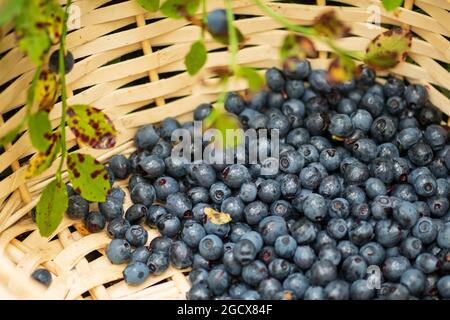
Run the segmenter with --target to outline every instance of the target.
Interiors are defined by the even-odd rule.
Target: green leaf
[[[56,230],[62,220],[63,216],[67,209],[68,205],[68,195],[66,186],[60,181],[55,180],[46,186],[38,203],[36,209],[36,222],[41,236],[48,237]]]
[[[43,32],[39,32],[33,35],[27,35],[20,39],[19,43],[21,50],[26,53],[33,63],[38,64],[42,63],[44,55],[48,52],[51,44],[50,40],[47,34]]]
[[[387,31],[379,35],[370,42],[366,50],[364,61],[368,66],[377,70],[386,70],[395,67],[399,62],[404,61],[411,46],[412,36],[411,32],[399,28],[395,28]]]
[[[248,81],[249,89],[254,92],[258,92],[265,83],[265,80],[255,69],[246,67],[241,67],[238,69],[237,76],[240,77],[244,78]]]
[[[0,27],[4,25],[6,23],[10,21],[20,14],[23,8],[25,1],[26,0],[6,0],[3,5],[3,6],[0,7]]]
[[[40,152],[33,156],[30,160],[29,165],[26,172],[26,178],[30,178],[36,176],[40,174],[50,167],[56,158],[60,150],[60,132],[56,132],[49,135],[45,139],[48,144],[48,148],[44,152]]]
[[[294,34],[289,34],[284,38],[282,46],[280,50],[280,55],[282,59],[295,58],[302,60],[308,57],[314,57],[318,54],[313,43],[310,39],[300,35]]]
[[[207,58],[207,51],[203,41],[199,40],[192,45],[190,50],[188,54],[186,55],[185,59],[185,63],[187,70],[190,75],[194,75],[199,72],[206,62]]]
[[[50,145],[49,137],[50,139],[52,129],[51,124],[48,117],[48,113],[45,111],[38,111],[30,116],[28,121],[29,131],[30,138],[33,145],[37,150],[41,152],[45,152]]]
[[[104,202],[107,195],[111,188],[107,171],[104,165],[100,163],[94,158],[87,154],[73,153],[67,156],[67,166],[70,180],[76,192],[80,194],[84,198],[89,201],[96,202]]]
[[[171,18],[178,19],[183,18],[187,18],[191,17],[195,15],[198,9],[200,4],[200,0],[168,0],[161,6],[160,10],[163,14]]]
[[[87,144],[95,149],[104,149],[114,147],[116,140],[117,132],[111,120],[107,116],[107,115],[100,110],[88,105],[75,105],[68,107],[67,112],[68,119],[67,122],[72,131],[79,141],[84,144]]]
[[[218,130],[222,135],[223,140],[216,142],[220,145],[217,147],[233,147],[237,145],[241,142],[243,137],[241,135],[237,134],[236,130],[240,129],[241,125],[239,120],[237,116],[231,113],[225,112],[216,108],[214,108],[207,118],[203,119],[203,124],[206,129],[210,128],[214,128]],[[232,141],[227,140],[227,130],[234,130],[235,136]]]
[[[55,73],[54,73],[49,70],[42,70],[40,73],[35,87],[34,100],[39,105],[39,109],[43,109],[50,112],[54,105],[58,97],[59,86],[59,82]]]
[[[230,41],[228,33],[223,35],[217,35],[210,33],[214,40],[225,45],[229,45],[230,43]],[[236,27],[235,27],[239,44],[241,45],[244,43],[245,39],[245,38],[240,30]]]
[[[340,38],[346,36],[350,32],[350,28],[342,22],[342,21],[338,19],[334,10],[330,10],[322,14],[315,19],[314,29],[318,34],[328,38]]]
[[[145,9],[151,12],[156,12],[159,8],[160,1],[158,0],[137,0],[138,4]]]
[[[12,142],[18,136],[21,131],[23,127],[23,124],[20,124],[5,135],[1,138],[0,139],[0,146],[3,147],[8,144]]]
[[[392,11],[394,10],[403,4],[403,0],[382,0],[383,7],[388,11]]]
[[[356,66],[354,61],[350,58],[346,56],[337,56],[330,64],[328,70],[328,75],[327,73],[328,78],[327,80],[331,83],[335,84],[339,84],[352,79],[354,74],[355,68]]]

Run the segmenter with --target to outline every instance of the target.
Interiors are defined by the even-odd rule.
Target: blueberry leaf
[[[117,132],[111,120],[107,116],[107,115],[100,110],[88,105],[75,105],[68,107],[67,112],[68,119],[67,122],[72,131],[79,141],[84,144],[87,144],[95,149],[104,149],[114,147],[116,140]]]
[[[221,225],[221,224],[225,224],[231,221],[232,219],[230,215],[226,213],[222,212],[219,212],[211,208],[206,208],[205,207],[204,212],[207,217],[211,222],[211,223]]]
[[[302,60],[308,57],[312,58],[316,56],[317,52],[313,43],[310,39],[300,35],[294,34],[289,34],[284,38],[282,46],[280,50],[280,56],[283,60],[291,58],[297,58]]]
[[[377,70],[386,70],[395,67],[399,62],[404,61],[411,46],[412,34],[408,31],[400,28],[396,28],[387,31],[379,35],[370,42],[366,50],[366,54],[364,60],[365,63],[370,67]]]
[[[75,191],[88,201],[97,202],[105,202],[107,194],[110,190],[110,186],[108,173],[104,165],[100,163],[94,158],[87,154],[73,153],[68,155],[67,160],[67,166],[70,180]]]
[[[0,13],[1,11],[0,20],[0,27],[14,18],[21,13],[22,10],[25,3],[25,0],[6,0],[0,7]]]
[[[383,7],[388,11],[392,11],[399,7],[403,4],[403,0],[382,0]]]
[[[327,79],[330,83],[337,84],[342,83],[352,79],[356,66],[354,61],[350,58],[346,56],[337,56],[330,64],[328,70],[328,75],[327,73],[328,79]]]
[[[159,8],[160,1],[158,0],[137,0],[138,4],[145,9],[151,12],[156,12]]]
[[[190,75],[194,75],[198,73],[204,65],[206,63],[207,57],[207,51],[203,41],[197,41],[192,45],[190,50],[188,54],[186,55],[185,59],[185,63],[187,70]]]
[[[208,116],[208,117],[203,120],[203,124],[205,128],[212,128],[216,129],[221,136],[222,140],[216,141],[218,148],[227,147],[233,147],[237,145],[241,142],[242,136],[237,130],[241,128],[240,122],[236,115],[214,108]],[[233,140],[229,140],[227,137],[227,131],[234,134]]]
[[[39,104],[39,109],[43,109],[50,112],[54,105],[58,97],[59,83],[56,74],[48,70],[42,70],[39,75],[38,79],[36,83],[34,101]]]
[[[26,173],[26,178],[30,178],[36,176],[40,174],[50,167],[57,156],[60,150],[60,132],[56,132],[52,134],[48,134],[43,138],[47,141],[48,146],[46,150],[38,153],[31,158]]]
[[[160,10],[162,13],[170,18],[177,19],[184,18],[188,18],[194,16],[200,4],[200,0],[168,0],[161,6]]]
[[[316,33],[322,36],[329,38],[340,38],[346,36],[350,32],[350,28],[344,24],[341,20],[338,19],[334,10],[332,10],[324,13],[319,16],[315,19],[314,29]]]
[[[18,136],[21,131],[23,127],[23,124],[21,124],[19,125],[7,133],[2,137],[0,139],[0,146],[2,147],[12,142]]]
[[[68,206],[68,195],[66,187],[61,181],[54,180],[46,186],[38,203],[36,209],[36,222],[41,236],[48,237],[55,231],[62,220],[64,214]]]
[[[260,90],[263,85],[265,84],[265,80],[264,79],[257,71],[252,68],[244,67],[240,67],[238,70],[236,75],[243,78],[247,80],[249,87],[249,88],[252,92],[256,92]]]
[[[38,111],[30,116],[28,121],[29,131],[30,138],[33,145],[38,151],[43,152],[47,150],[50,145],[50,139],[52,129],[51,124],[48,117],[48,113],[45,111]]]

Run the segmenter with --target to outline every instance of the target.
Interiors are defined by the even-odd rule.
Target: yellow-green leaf
[[[36,83],[34,101],[39,104],[39,109],[43,109],[50,112],[54,105],[58,97],[59,83],[56,74],[48,70],[42,70],[40,74]]]
[[[21,124],[19,125],[7,133],[2,137],[0,139],[0,146],[2,147],[10,143],[18,136],[21,131],[23,127],[23,124]]]
[[[226,112],[222,111],[217,108],[214,108],[207,118],[203,119],[203,124],[205,129],[211,128],[215,128],[221,133],[222,137],[222,141],[215,141],[219,144],[218,146],[219,148],[226,147],[233,147],[237,145],[242,141],[243,137],[235,130],[241,129],[241,125],[239,120],[237,116],[231,113]],[[234,136],[232,140],[227,139],[227,131],[231,129],[231,133],[234,133]]]
[[[81,143],[86,144],[95,149],[104,149],[114,147],[116,140],[117,132],[112,122],[105,113],[100,110],[88,105],[75,105],[68,107],[67,112],[68,119],[67,122],[73,133]]]
[[[186,55],[185,59],[185,63],[187,70],[190,75],[194,75],[199,72],[206,62],[207,58],[207,51],[203,41],[197,41],[192,45],[190,50],[188,54]]]
[[[67,160],[67,166],[70,180],[75,191],[88,201],[97,202],[105,202],[107,194],[109,193],[111,187],[109,181],[108,173],[104,165],[88,154],[73,153],[68,155]]]
[[[338,19],[334,10],[330,10],[322,14],[315,19],[314,29],[318,34],[328,38],[338,38],[346,36],[350,32],[350,28],[344,24],[341,20]]]
[[[184,18],[188,18],[195,15],[200,4],[200,0],[168,0],[161,6],[160,10],[163,14],[171,18],[177,19]]]
[[[225,224],[231,221],[232,221],[232,219],[230,215],[226,213],[222,212],[219,212],[211,208],[207,207],[208,208],[204,208],[204,212],[208,219],[214,224],[219,224],[217,225]]]
[[[48,237],[56,230],[59,225],[68,206],[68,195],[66,186],[60,181],[55,180],[46,186],[36,207],[36,222],[41,236]]]
[[[330,64],[328,70],[328,79],[327,79],[330,83],[337,84],[347,81],[352,79],[356,66],[354,61],[350,58],[346,56],[337,56]]]
[[[290,33],[284,38],[282,46],[280,50],[280,56],[282,59],[295,58],[302,60],[308,57],[312,58],[316,56],[317,52],[313,43],[309,38],[299,35]]]
[[[40,174],[50,167],[57,156],[60,150],[60,132],[56,132],[44,138],[48,141],[48,148],[44,152],[40,152],[33,156],[30,160],[29,165],[26,172],[26,178],[30,178],[36,176]]]
[[[411,32],[400,28],[396,28],[387,31],[379,35],[370,42],[367,48],[364,61],[368,66],[377,70],[386,70],[395,67],[399,62],[404,61],[411,46],[412,36]]]
[[[0,6],[0,27],[14,18],[21,13],[22,10],[25,3],[25,0],[5,0]]]
[[[382,0],[383,7],[388,11],[392,11],[399,7],[403,4],[403,0]]]
[[[159,8],[160,1],[158,0],[137,0],[138,4],[145,9],[151,12],[156,12]]]
[[[31,141],[33,145],[37,150],[41,152],[45,152],[49,148],[50,144],[50,140],[52,128],[48,116],[48,112],[44,111],[38,111],[30,116],[28,122],[29,130],[29,134]]]
[[[250,91],[256,92],[260,90],[265,83],[265,78],[260,75],[255,69],[246,67],[240,67],[238,70],[236,75],[239,77],[246,79],[248,83]]]

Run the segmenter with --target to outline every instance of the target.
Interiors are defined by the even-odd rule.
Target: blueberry
[[[270,68],[272,69],[268,69],[265,75],[267,84],[272,91],[276,92],[280,92],[284,89],[285,85],[285,79],[283,73],[279,70],[275,68]]]
[[[244,212],[245,221],[250,225],[254,225],[257,224],[265,217],[269,214],[269,210],[268,206],[264,203],[260,201],[255,201],[250,203],[245,207]]]
[[[214,234],[222,238],[226,237],[229,233],[230,231],[230,227],[229,223],[221,224],[216,224],[212,222],[208,219],[204,225],[205,231],[206,229],[207,234]]]
[[[138,262],[147,263],[147,261],[150,255],[150,252],[148,248],[144,246],[140,246],[133,251],[131,255],[131,262]]]
[[[40,269],[36,269],[31,275],[32,278],[42,284],[47,287],[49,287],[52,281],[52,275],[47,269],[41,268]]]
[[[116,239],[121,239],[125,238],[125,235],[126,231],[131,227],[130,223],[126,220],[120,217],[119,217],[112,220],[108,223],[107,229],[107,233],[111,238]]]
[[[410,228],[415,225],[419,218],[419,217],[416,206],[415,205],[411,203],[403,200],[398,208],[394,208],[393,215],[394,219],[403,227],[406,228]]]
[[[137,225],[142,223],[146,218],[148,210],[146,206],[141,204],[134,204],[128,208],[125,214],[125,219],[129,221],[131,225]]]
[[[244,283],[235,283],[231,285],[228,292],[231,298],[234,299],[241,299],[244,293],[245,293],[249,290],[249,286]]]
[[[324,220],[327,214],[327,204],[325,200],[321,195],[312,193],[305,200],[303,204],[303,209],[304,215],[312,221],[318,222]]]
[[[145,149],[150,150],[154,147],[159,140],[159,134],[155,127],[152,125],[146,125],[146,126],[139,128],[134,138],[134,141],[137,147],[141,149]]]
[[[350,256],[345,259],[342,265],[342,270],[344,278],[348,281],[352,282],[362,278],[366,275],[367,269],[367,264],[363,258],[361,256],[357,255],[352,255],[354,256]]]
[[[150,243],[149,247],[152,251],[153,252],[159,252],[163,253],[167,255],[169,252],[170,248],[172,244],[172,240],[170,238],[163,236],[158,236],[160,237],[155,237]]]
[[[322,70],[314,70],[310,72],[308,79],[308,81],[310,85],[313,89],[318,91],[327,93],[331,92],[331,87],[327,80],[327,76],[326,71]]]
[[[135,185],[130,194],[131,199],[134,203],[138,203],[142,204],[146,206],[150,206],[156,198],[155,191],[153,186],[147,183],[143,182],[142,182]]]
[[[242,266],[235,257],[234,254],[233,250],[227,250],[229,251],[225,251],[222,260],[223,263],[226,271],[230,274],[234,276],[238,276],[240,275],[242,270]]]
[[[382,245],[387,248],[392,247],[396,245],[400,242],[402,236],[400,227],[397,223],[390,220],[381,220],[377,222],[375,229],[376,240]]]
[[[382,196],[387,194],[387,189],[385,185],[380,179],[374,178],[370,178],[366,181],[365,185],[365,189],[367,194],[369,198],[373,199],[377,197],[378,196]]]
[[[216,182],[210,187],[209,194],[211,200],[215,203],[220,204],[226,199],[231,196],[231,191],[229,187],[228,189],[228,186],[221,182]]]
[[[159,218],[166,214],[167,214],[167,210],[163,207],[159,205],[151,205],[148,209],[147,211],[146,222],[149,227],[156,228]]]
[[[363,189],[359,188],[360,187],[353,185],[349,185],[344,191],[344,196],[345,198],[351,206],[355,204],[362,203],[366,202],[366,194]]]
[[[439,232],[437,236],[437,243],[441,248],[446,249],[450,249],[450,223],[446,223],[442,229]]]
[[[302,168],[303,168],[304,164],[304,159],[302,155],[293,149],[292,151],[288,151],[281,154],[279,160],[280,170],[287,173],[299,173]]]
[[[414,109],[419,109],[423,106],[424,106],[426,102],[428,97],[428,93],[424,86],[418,84],[414,84],[412,85],[408,85],[405,90],[404,95],[406,101],[408,105],[409,106]]]
[[[345,114],[350,116],[351,115],[355,112],[357,111],[357,107],[356,103],[352,100],[348,98],[345,98],[341,99],[338,105],[337,110],[340,113]]]
[[[358,279],[351,284],[350,289],[350,298],[353,300],[368,300],[372,299],[375,295],[375,290],[370,284],[368,280],[362,279]]]
[[[431,148],[428,144],[421,142],[419,142],[415,144],[408,150],[408,156],[411,161],[415,164],[419,166],[425,166],[429,164],[432,160],[433,158],[433,152]]]
[[[106,224],[106,219],[104,215],[98,212],[90,212],[85,216],[84,221],[85,225],[87,229],[90,233],[97,233],[101,231],[105,228]]]
[[[233,221],[237,222],[238,221],[242,221],[243,219],[245,205],[239,197],[231,197],[224,200],[221,205],[221,211],[227,213],[231,216],[232,220]]]
[[[304,92],[304,86],[303,81],[295,80],[287,80],[285,84],[285,90],[289,98],[294,99],[300,99]]]
[[[200,241],[198,245],[199,252],[205,259],[210,260],[216,260],[220,258],[223,254],[223,243],[221,239],[217,236],[215,235],[205,235]]]
[[[288,259],[289,258],[293,257],[297,248],[297,244],[294,238],[293,238],[289,235],[285,235],[279,236],[276,240],[274,244],[275,252],[279,257]]]
[[[412,229],[412,234],[419,239],[425,244],[429,244],[435,240],[437,236],[438,232],[436,226],[430,218],[426,217],[421,217],[423,218],[419,218],[417,222]]]
[[[230,280],[231,282],[230,276],[226,270],[221,266],[219,265],[211,270],[209,273],[207,280],[208,286],[215,295],[219,295],[223,294],[227,290],[230,285]]]
[[[177,157],[168,157],[164,160],[166,171],[168,174],[175,178],[179,178],[184,176],[187,174],[187,170],[185,165],[185,161],[181,158]]]
[[[327,260],[319,260],[314,262],[310,269],[311,273],[310,280],[313,285],[325,286],[326,285],[337,278],[337,269],[334,264]]]
[[[156,225],[158,229],[159,232],[163,235],[168,237],[172,237],[176,235],[180,231],[181,225],[181,223],[179,219],[176,215],[169,213],[160,217],[157,221]]]
[[[311,72],[311,68],[310,63],[308,60],[304,59],[305,60],[301,60],[294,58],[290,58],[292,59],[287,60],[283,68],[284,73],[289,79],[302,80],[308,77],[309,73]]]
[[[244,182],[248,182],[250,179],[250,175],[247,168],[243,165],[239,164],[234,164],[225,168],[222,173],[223,175],[223,180],[225,184],[231,188],[240,188],[241,186]]]
[[[389,281],[398,281],[404,272],[409,269],[411,265],[409,261],[406,257],[402,256],[394,256],[396,257],[391,257],[387,258],[383,264],[382,268],[383,276]]]
[[[296,240],[298,244],[304,244],[311,243],[316,238],[317,234],[317,229],[315,225],[309,220],[305,219],[301,219],[297,221],[289,228],[291,234]]]
[[[190,200],[186,194],[180,192],[176,192],[171,194],[167,196],[165,207],[168,212],[173,214],[177,216],[177,217],[181,219],[185,216],[188,216],[192,214],[191,209],[192,211],[192,204]]]
[[[344,177],[345,181],[349,184],[361,184],[366,181],[369,177],[369,168],[365,164],[358,161],[352,163],[347,166],[344,173]]]
[[[382,284],[381,288],[379,291],[379,299],[384,300],[407,300],[409,296],[409,292],[407,288],[403,285],[402,284],[392,283],[387,282]]]
[[[305,161],[305,165],[310,163],[319,161],[320,155],[316,147],[311,144],[302,144],[298,149],[298,151],[303,157]]]
[[[353,129],[353,125],[351,119],[348,115],[344,114],[336,114],[331,117],[330,121],[330,125],[328,129],[331,134],[340,137],[346,137],[352,133]]]
[[[242,265],[246,265],[250,263],[255,260],[258,251],[254,243],[251,241],[247,239],[240,239],[236,244],[233,249],[233,255],[236,260]]]
[[[246,182],[241,185],[240,189],[239,194],[240,199],[244,202],[247,203],[254,202],[252,201],[256,200],[257,194],[257,189],[256,185],[252,182]]]
[[[190,221],[186,221],[183,227],[181,234],[181,238],[186,244],[192,248],[197,248],[198,245],[201,239],[206,236],[206,232],[203,227],[203,226],[196,222],[192,220],[188,220]]]
[[[306,167],[301,170],[300,175],[300,180],[302,187],[312,190],[313,190],[319,187],[322,179],[319,170],[315,167]]]
[[[340,251],[338,250],[334,244],[326,244],[321,247],[318,256],[320,260],[327,260],[331,262],[336,266],[338,266],[341,261],[342,256]]]
[[[369,242],[361,247],[359,251],[360,256],[362,256],[368,265],[381,265],[381,264],[384,260],[386,255],[385,250],[382,245],[376,242]]]
[[[69,197],[68,201],[68,205],[67,214],[71,219],[82,219],[88,214],[89,210],[89,202],[83,198],[79,195],[74,195]]]
[[[290,129],[291,124],[289,118],[283,114],[277,114],[270,118],[269,119],[267,123],[267,129],[271,131],[272,130],[278,130],[280,138],[281,137],[285,137],[288,133]]]
[[[319,286],[310,286],[306,291],[304,296],[304,300],[324,300],[326,299],[326,295],[324,290],[325,289]]]
[[[369,86],[374,84],[375,82],[376,75],[375,71],[366,66],[363,65],[359,68],[356,79],[358,83],[365,86]]]
[[[342,280],[335,280],[331,282],[325,287],[325,294],[327,299],[330,300],[347,300],[349,299],[350,291],[350,285],[346,282]]]
[[[322,151],[321,151],[319,159],[321,164],[330,172],[338,169],[341,161],[341,156],[337,150],[333,148],[328,148]]]
[[[450,298],[450,276],[448,275],[439,279],[439,280],[437,283],[437,288],[441,296],[446,299]]]
[[[350,206],[347,200],[343,198],[336,198],[332,200],[331,200],[328,206],[328,214],[333,218],[345,218],[349,215],[350,211]]]
[[[267,104],[268,96],[269,95],[267,91],[259,91],[261,92],[256,93],[251,99],[249,103],[249,107],[255,110],[259,111],[264,108],[265,108]]]
[[[211,291],[210,290],[206,284],[200,283],[196,283],[191,287],[186,296],[187,300],[210,300],[212,295]]]
[[[145,245],[147,241],[148,237],[148,233],[144,228],[139,225],[132,225],[127,231],[125,235],[126,240],[132,245],[136,247],[139,247]]]
[[[223,9],[216,9],[207,14],[207,27],[209,32],[214,36],[223,36],[228,34],[228,23],[226,11]]]
[[[125,156],[121,155],[116,155],[111,158],[109,162],[109,166],[111,169],[113,173],[115,178],[122,179],[120,180],[125,179],[129,176],[131,169],[130,163],[128,159]]]
[[[347,240],[343,240],[342,242],[341,240],[337,246],[337,248],[341,253],[342,259],[345,259],[349,257],[350,256],[359,254],[358,253],[358,247],[354,244],[351,242]]]
[[[123,274],[125,282],[130,285],[139,285],[143,283],[147,278],[149,275],[149,269],[145,263],[141,262],[132,262],[124,269]]]
[[[284,93],[278,92],[269,92],[268,98],[267,101],[267,106],[268,108],[279,109],[281,108],[285,101],[283,94]]]
[[[282,290],[282,284],[276,279],[271,277],[266,279],[262,280],[258,286],[258,293],[260,294],[262,299],[267,300],[274,299],[275,294],[276,294]]]
[[[384,102],[382,97],[376,94],[370,93],[365,93],[362,97],[360,103],[360,107],[363,109],[368,111],[374,118],[379,116],[382,112],[384,106]]]
[[[298,192],[300,188],[300,183],[298,175],[290,174],[286,174],[281,178],[280,183],[280,188],[281,196],[286,199],[293,199],[296,195]]]
[[[409,150],[412,146],[420,141],[422,137],[422,132],[417,128],[414,127],[410,128],[406,128],[402,130],[397,134],[396,138],[396,142],[400,149],[401,150]]]
[[[211,112],[213,108],[211,104],[207,103],[203,103],[199,105],[198,105],[195,110],[194,109],[193,116],[195,121],[201,121],[205,119]]]
[[[306,103],[306,110],[308,114],[317,113],[322,113],[327,112],[329,111],[329,107],[327,99],[321,96],[316,96],[309,99]]]
[[[253,290],[249,290],[245,292],[241,295],[241,300],[261,300],[261,296],[260,295],[257,291]]]
[[[170,261],[174,267],[178,269],[182,269],[187,268],[191,266],[193,261],[193,253],[192,251],[184,242],[180,241],[174,241],[171,246],[170,248],[169,255]]]
[[[329,235],[333,238],[337,240],[344,238],[347,234],[348,230],[347,225],[344,219],[337,218],[333,218],[329,220],[327,227],[327,231]]]
[[[365,138],[366,139],[361,139],[357,141],[353,144],[352,149],[353,154],[357,159],[366,163],[369,163],[376,158],[377,158],[378,152],[377,146],[373,140]]]
[[[193,205],[200,203],[204,203],[209,201],[209,192],[206,188],[202,187],[193,187],[187,191],[187,195],[188,195]]]
[[[173,178],[168,176],[164,176],[155,180],[153,184],[156,194],[156,198],[162,200],[166,200],[167,197],[171,194],[176,193],[180,190],[178,182]]]
[[[325,112],[316,112],[308,115],[305,120],[305,126],[308,131],[313,135],[321,135],[325,133],[328,129],[330,125],[330,121],[329,114]],[[344,131],[348,128],[344,122],[343,120],[342,124],[343,124],[342,130]],[[339,126],[336,130],[341,129]]]
[[[419,254],[415,260],[415,262],[414,266],[421,271],[426,274],[430,274],[437,271],[439,268],[441,264],[438,258],[435,256],[429,253],[426,252],[424,253]]]
[[[268,278],[268,270],[264,263],[258,260],[255,260],[248,264],[243,267],[242,272],[242,279],[248,284],[252,286],[258,286],[261,281],[267,278]]]
[[[55,73],[59,75],[59,50],[55,50],[51,55],[49,59],[49,63],[48,65],[50,70]],[[73,54],[69,51],[68,50],[64,57],[64,66],[65,74],[69,74],[73,69],[75,63]]]
[[[147,266],[149,269],[150,274],[156,275],[160,275],[164,273],[168,268],[170,263],[169,262],[169,258],[167,253],[165,253],[157,251],[151,252],[150,252],[149,256],[146,262]]]
[[[106,248],[106,254],[111,263],[116,264],[122,264],[128,261],[131,257],[131,246],[129,242],[125,240],[121,239],[113,239],[108,245]]]
[[[228,93],[225,99],[225,110],[231,113],[238,114],[239,114],[244,110],[245,106],[245,102],[239,94],[235,93]]]

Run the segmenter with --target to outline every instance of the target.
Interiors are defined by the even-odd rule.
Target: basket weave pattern
[[[200,34],[200,28],[186,21],[163,18],[159,13],[148,13],[133,1],[80,0],[73,3],[81,9],[81,27],[68,35],[67,44],[77,61],[73,71],[67,77],[69,104],[81,103],[90,104],[105,111],[113,121],[119,132],[116,148],[108,150],[97,150],[81,147],[80,151],[94,156],[103,162],[118,153],[127,155],[134,151],[133,137],[138,127],[150,123],[157,123],[169,115],[183,120],[191,119],[191,111],[200,103],[214,101],[220,91],[217,81],[207,72],[208,68],[227,65],[229,56],[222,46],[208,37],[205,44],[210,51],[206,68],[199,76],[191,77],[185,72],[184,57]],[[11,174],[0,182],[0,298],[108,299],[184,299],[189,286],[185,270],[170,269],[162,276],[150,276],[142,286],[130,287],[121,279],[124,266],[111,265],[103,252],[110,239],[103,233],[86,235],[80,222],[65,218],[54,235],[48,238],[41,237],[30,217],[29,212],[37,203],[44,187],[53,179],[57,168],[56,163],[39,177],[25,180],[26,160],[35,153],[27,134],[23,135],[0,155],[0,173],[11,168]],[[352,29],[352,35],[339,41],[340,46],[355,50],[364,50],[369,41],[385,29],[368,24],[374,4],[380,8],[382,26],[400,26],[411,29],[414,34],[410,56],[414,63],[402,62],[390,72],[395,75],[427,87],[431,101],[450,116],[450,101],[432,85],[436,85],[450,90],[450,74],[442,65],[450,63],[450,45],[446,37],[450,37],[450,3],[445,0],[406,0],[403,7],[392,13],[385,12],[379,0],[342,0],[325,7],[325,1],[317,1],[317,5],[291,4],[267,1],[272,9],[301,25],[311,25],[315,17],[332,7]],[[26,90],[34,74],[34,66],[18,49],[12,25],[0,29],[0,137],[15,127],[23,116]],[[286,31],[254,5],[251,0],[234,0],[234,13],[245,16],[235,23],[245,35],[249,46],[238,52],[238,63],[260,68],[279,66],[278,50]],[[37,266],[43,266],[54,274],[52,286],[46,291],[31,280],[29,276]],[[312,68],[327,68],[330,48],[320,43],[315,44],[321,52],[318,58],[311,60]],[[50,114],[53,128],[59,125],[61,108],[59,102]],[[246,82],[232,81],[231,90],[246,90]],[[223,1],[207,0],[208,10],[224,6]],[[77,145],[71,131],[67,130],[68,149]],[[125,181],[117,183],[127,192],[124,210],[131,204]],[[157,231],[149,229],[149,241],[158,235]],[[421,11],[412,11],[413,5]]]

